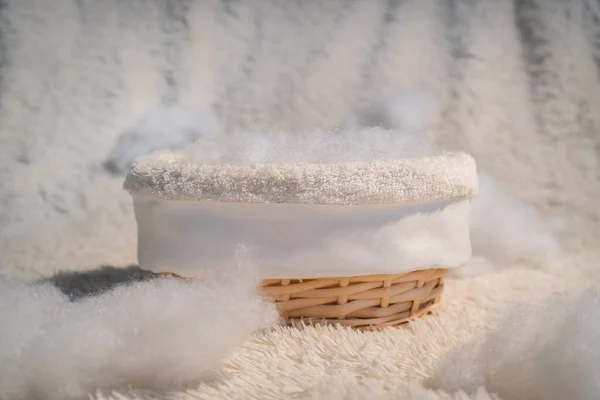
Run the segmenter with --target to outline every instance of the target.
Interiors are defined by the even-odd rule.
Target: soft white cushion
[[[426,157],[388,161],[329,164],[198,165],[182,154],[164,152],[137,159],[126,179],[125,188],[133,195],[138,226],[138,256],[142,268],[160,272],[175,272],[185,276],[193,276],[231,267],[240,262],[240,256],[257,265],[263,278],[298,278],[395,273],[434,267],[454,268],[463,265],[470,257],[469,217],[470,199],[477,190],[476,168],[473,159],[465,153],[447,153]]]

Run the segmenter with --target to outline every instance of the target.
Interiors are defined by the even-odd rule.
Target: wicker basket
[[[413,319],[427,315],[440,302],[443,289],[443,280],[447,269],[428,269],[419,271],[390,275],[374,275],[296,280],[285,279],[279,280],[263,280],[261,291],[276,302],[280,314],[291,324],[302,322],[306,323],[337,324],[358,328],[380,328],[403,324]]]
[[[379,329],[403,324],[431,313],[432,309],[441,301],[447,269],[427,269],[398,274],[372,275],[310,279],[271,279],[262,281],[260,292],[276,303],[278,311],[288,325],[294,326],[318,324],[338,324],[363,330]],[[160,277],[193,281],[194,278],[182,277],[173,273],[160,273]]]
[[[278,255],[274,258],[262,257],[260,291],[275,302],[281,315],[290,324],[336,324],[361,329],[374,329],[399,325],[428,314],[441,300],[447,268],[459,267],[471,254],[468,234],[468,203],[477,190],[476,168],[471,156],[460,153],[442,155],[426,159],[404,160],[393,162],[338,165],[275,165],[233,166],[195,165],[178,155],[160,154],[137,160],[125,181],[125,188],[133,195],[138,225],[138,256],[142,267],[169,276],[197,276],[209,270],[219,270],[234,261],[222,259],[234,242],[253,241],[258,249]],[[348,229],[370,229],[373,223],[378,224],[373,230],[409,243],[416,238],[424,239],[415,246],[395,247],[386,242],[396,253],[378,253],[378,257],[360,259],[355,266],[353,253],[340,256],[313,251],[326,240],[341,240],[344,244],[335,248],[342,252],[362,251],[361,246],[372,246],[359,236],[343,237]],[[398,236],[385,230],[387,222],[403,224],[403,206],[414,204],[435,204],[433,215],[443,229],[432,228],[431,224],[416,233],[411,222],[402,226],[409,227]],[[281,249],[303,257],[277,258]],[[415,261],[415,253],[433,255],[426,261]],[[229,231],[211,232],[210,226],[226,226]],[[446,221],[439,210],[458,213]],[[308,245],[302,241],[308,234],[318,236]],[[440,235],[451,238],[443,245]],[[305,265],[320,267],[307,272]],[[304,259],[304,253],[318,258]]]

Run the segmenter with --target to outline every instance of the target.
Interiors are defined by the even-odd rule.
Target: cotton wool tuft
[[[254,332],[274,325],[279,320],[274,305],[261,298],[256,291],[258,281],[249,268],[242,268],[210,283],[191,283],[168,279],[155,280],[117,288],[105,294],[72,303],[50,284],[28,284],[0,281],[0,317],[2,321],[0,332],[0,398],[15,400],[63,400],[84,398],[90,393],[128,387],[166,391],[199,381],[203,374],[219,364],[236,346],[242,344]]]
[[[132,127],[118,137],[115,144],[104,163],[104,167],[111,173],[119,174],[127,171],[131,164],[137,157],[149,154],[155,151],[164,150],[182,150],[190,144],[200,140],[212,140],[220,133],[220,127],[218,121],[210,110],[200,109],[193,109],[176,106],[169,106],[155,109],[141,116]]]
[[[451,391],[465,390],[473,394],[482,386],[489,392],[498,393],[502,399],[562,400],[566,399],[595,400],[600,392],[600,349],[597,344],[600,339],[600,291],[592,289],[579,297],[558,299],[547,302],[519,305],[510,312],[498,330],[489,333],[483,341],[468,343],[452,352],[444,361],[431,383],[433,387]]]
[[[478,169],[479,190],[472,202],[470,217],[470,229],[473,257],[465,266],[452,271],[453,277],[467,277],[491,272],[496,269],[506,267],[520,261],[539,262],[557,256],[561,249],[559,238],[560,230],[543,218],[533,207],[518,200],[496,181],[486,171]],[[340,125],[344,130],[364,132],[367,137],[369,127],[380,127],[386,129],[390,136],[397,135],[407,138],[421,136],[421,140],[429,142],[428,153],[441,150],[435,147],[435,127],[440,115],[439,105],[433,95],[419,91],[405,91],[385,95],[344,118]],[[390,157],[396,156],[396,142],[391,138],[380,138],[384,142],[388,139],[387,144],[381,144],[381,148],[386,148]],[[370,138],[364,142],[368,147]],[[411,148],[405,148],[408,153]]]
[[[226,164],[241,165],[264,164],[321,164],[381,161],[396,159],[414,158],[432,155],[436,152],[432,138],[421,132],[407,133],[376,127],[353,130],[334,130],[328,131],[316,129],[303,132],[270,131],[264,132],[249,131],[232,133],[197,142],[186,150],[186,157],[198,164]]]

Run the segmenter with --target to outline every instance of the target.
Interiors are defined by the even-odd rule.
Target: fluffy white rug
[[[171,394],[170,398],[389,398],[490,399],[493,392],[503,399],[560,399],[567,390],[572,398],[587,398],[597,387],[598,358],[591,345],[598,332],[595,291],[583,294],[600,283],[599,175],[600,123],[600,83],[597,63],[600,57],[600,11],[594,1],[528,0],[524,1],[468,0],[449,1],[421,0],[356,2],[218,1],[78,1],[8,0],[0,8],[1,51],[0,132],[0,275],[18,278],[44,277],[58,270],[92,268],[104,263],[123,265],[135,262],[135,227],[130,200],[121,188],[123,178],[107,174],[102,166],[119,135],[131,127],[138,117],[157,106],[174,104],[216,112],[222,131],[275,127],[290,130],[332,126],[389,91],[428,90],[441,100],[440,113],[434,116],[440,146],[468,151],[513,197],[530,204],[560,228],[564,253],[547,259],[509,263],[486,274],[448,282],[445,302],[437,315],[406,329],[367,334],[333,328],[279,329],[258,334],[239,347],[198,386]],[[133,391],[98,395],[105,399],[165,398],[166,394]],[[506,317],[516,303],[542,304]],[[545,324],[529,317],[548,313],[562,317]],[[524,339],[535,334],[546,338],[533,346]],[[515,325],[487,338],[486,330]],[[544,306],[552,296],[558,297],[549,312]]]

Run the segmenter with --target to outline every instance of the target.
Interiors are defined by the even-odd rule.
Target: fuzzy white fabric
[[[246,165],[196,164],[178,153],[159,152],[139,158],[134,162],[125,182],[125,189],[132,194],[167,200],[210,201],[252,203],[278,203],[340,205],[401,204],[471,198],[477,193],[477,175],[475,161],[466,153],[446,153],[428,157],[338,164],[258,164]]]
[[[438,376],[444,356],[499,325],[505,312],[517,303],[581,293],[585,287],[600,285],[599,173],[600,87],[596,64],[600,54],[598,8],[594,1],[409,0],[401,2],[332,0],[327,2],[249,1],[76,1],[10,0],[2,3],[0,21],[2,62],[0,104],[0,274],[13,277],[37,277],[61,269],[89,268],[104,263],[123,265],[136,261],[135,223],[129,194],[122,190],[122,178],[107,175],[101,167],[119,137],[150,109],[175,103],[192,109],[212,109],[223,131],[283,129],[296,131],[318,127],[329,130],[352,111],[365,107],[387,91],[428,90],[440,101],[437,142],[443,148],[468,152],[511,195],[556,221],[564,253],[536,261],[510,260],[509,267],[480,276],[449,281],[441,313],[406,329],[367,334],[331,328],[296,330],[279,329],[254,336],[217,368],[213,378],[188,391],[175,392],[172,398],[340,398],[494,399],[484,388],[474,392],[449,394],[457,387],[471,388],[487,380],[471,379],[468,371],[425,387],[429,377]],[[165,398],[164,394],[127,391],[97,396],[106,399]],[[508,399],[528,396],[508,390],[515,381],[507,378],[488,387]],[[578,397],[586,374],[559,374],[580,390],[570,396]],[[556,371],[569,371],[567,347],[562,349],[567,357],[551,359]],[[547,372],[536,384],[552,386],[558,375]],[[593,318],[583,319],[580,333],[593,332]],[[504,243],[511,231],[494,236]],[[578,353],[592,358],[595,352]]]

